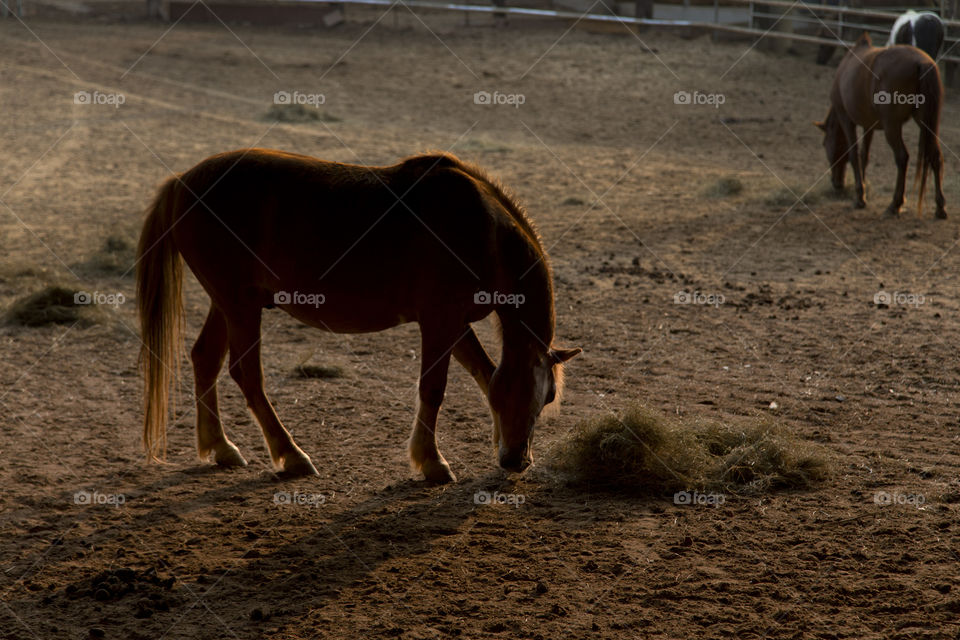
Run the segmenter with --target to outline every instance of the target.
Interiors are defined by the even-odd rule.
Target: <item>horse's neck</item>
[[[498,308],[498,312],[502,333],[503,358],[508,358],[547,351],[552,343],[554,324],[554,313],[552,301],[533,299],[524,299],[523,304]]]

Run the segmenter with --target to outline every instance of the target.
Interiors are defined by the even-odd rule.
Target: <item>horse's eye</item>
[[[546,399],[545,404],[549,404],[554,401],[556,396],[556,392],[555,387],[551,387],[548,392]]]

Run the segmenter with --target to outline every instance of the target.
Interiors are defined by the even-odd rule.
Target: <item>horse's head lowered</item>
[[[532,440],[536,421],[545,407],[560,398],[563,385],[563,363],[582,352],[580,348],[567,349],[551,349],[544,351],[535,351],[505,359],[491,377],[488,396],[494,420],[494,442],[498,447],[499,465],[505,470],[519,472],[527,468],[532,462]]]
[[[830,166],[833,188],[839,191],[843,189],[846,169],[849,156],[849,143],[832,107],[825,121],[814,124],[824,132],[823,145],[826,151],[827,159]]]

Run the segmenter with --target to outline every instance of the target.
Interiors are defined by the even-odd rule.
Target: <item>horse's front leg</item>
[[[495,364],[489,356],[472,328],[468,326],[465,333],[455,345],[453,352],[454,357],[473,377],[489,403],[489,388],[490,380],[496,368]],[[499,442],[499,435],[496,431],[498,424],[494,421],[493,441],[495,445]]]
[[[871,127],[865,130],[860,151],[861,176],[864,183],[866,183],[866,171],[869,160],[870,149],[875,128]]]
[[[471,375],[480,387],[485,397],[488,396],[490,378],[497,367],[482,345],[472,327],[468,326],[465,330],[466,332],[457,342],[453,349],[453,355],[457,360]]]
[[[861,159],[858,150],[856,131],[856,125],[851,121],[845,119],[841,123],[845,136],[849,142],[848,153],[849,160],[853,168],[855,192],[855,208],[863,208],[866,206],[864,190],[863,175],[861,164]]]
[[[452,472],[447,462],[438,450],[436,433],[438,416],[445,392],[450,358],[457,336],[449,337],[448,332],[441,328],[421,323],[421,365],[416,416],[408,447],[412,468],[422,472],[429,483],[442,484],[456,481],[456,477]]]
[[[898,215],[905,199],[905,181],[907,169],[909,161],[909,154],[902,138],[902,127],[891,125],[889,127],[885,127],[884,132],[888,143],[893,150],[897,167],[897,179],[895,191],[893,198],[886,211],[887,215]]]

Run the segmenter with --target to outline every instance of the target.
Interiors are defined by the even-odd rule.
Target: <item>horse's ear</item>
[[[865,30],[856,42],[856,46],[865,45],[869,46],[873,44],[870,36],[868,32]]]
[[[581,348],[577,347],[578,348],[564,349],[554,349],[549,352],[550,357],[555,364],[562,364],[583,352]]]
[[[816,122],[816,120],[813,124],[822,131],[826,133],[826,126],[825,122]]]

